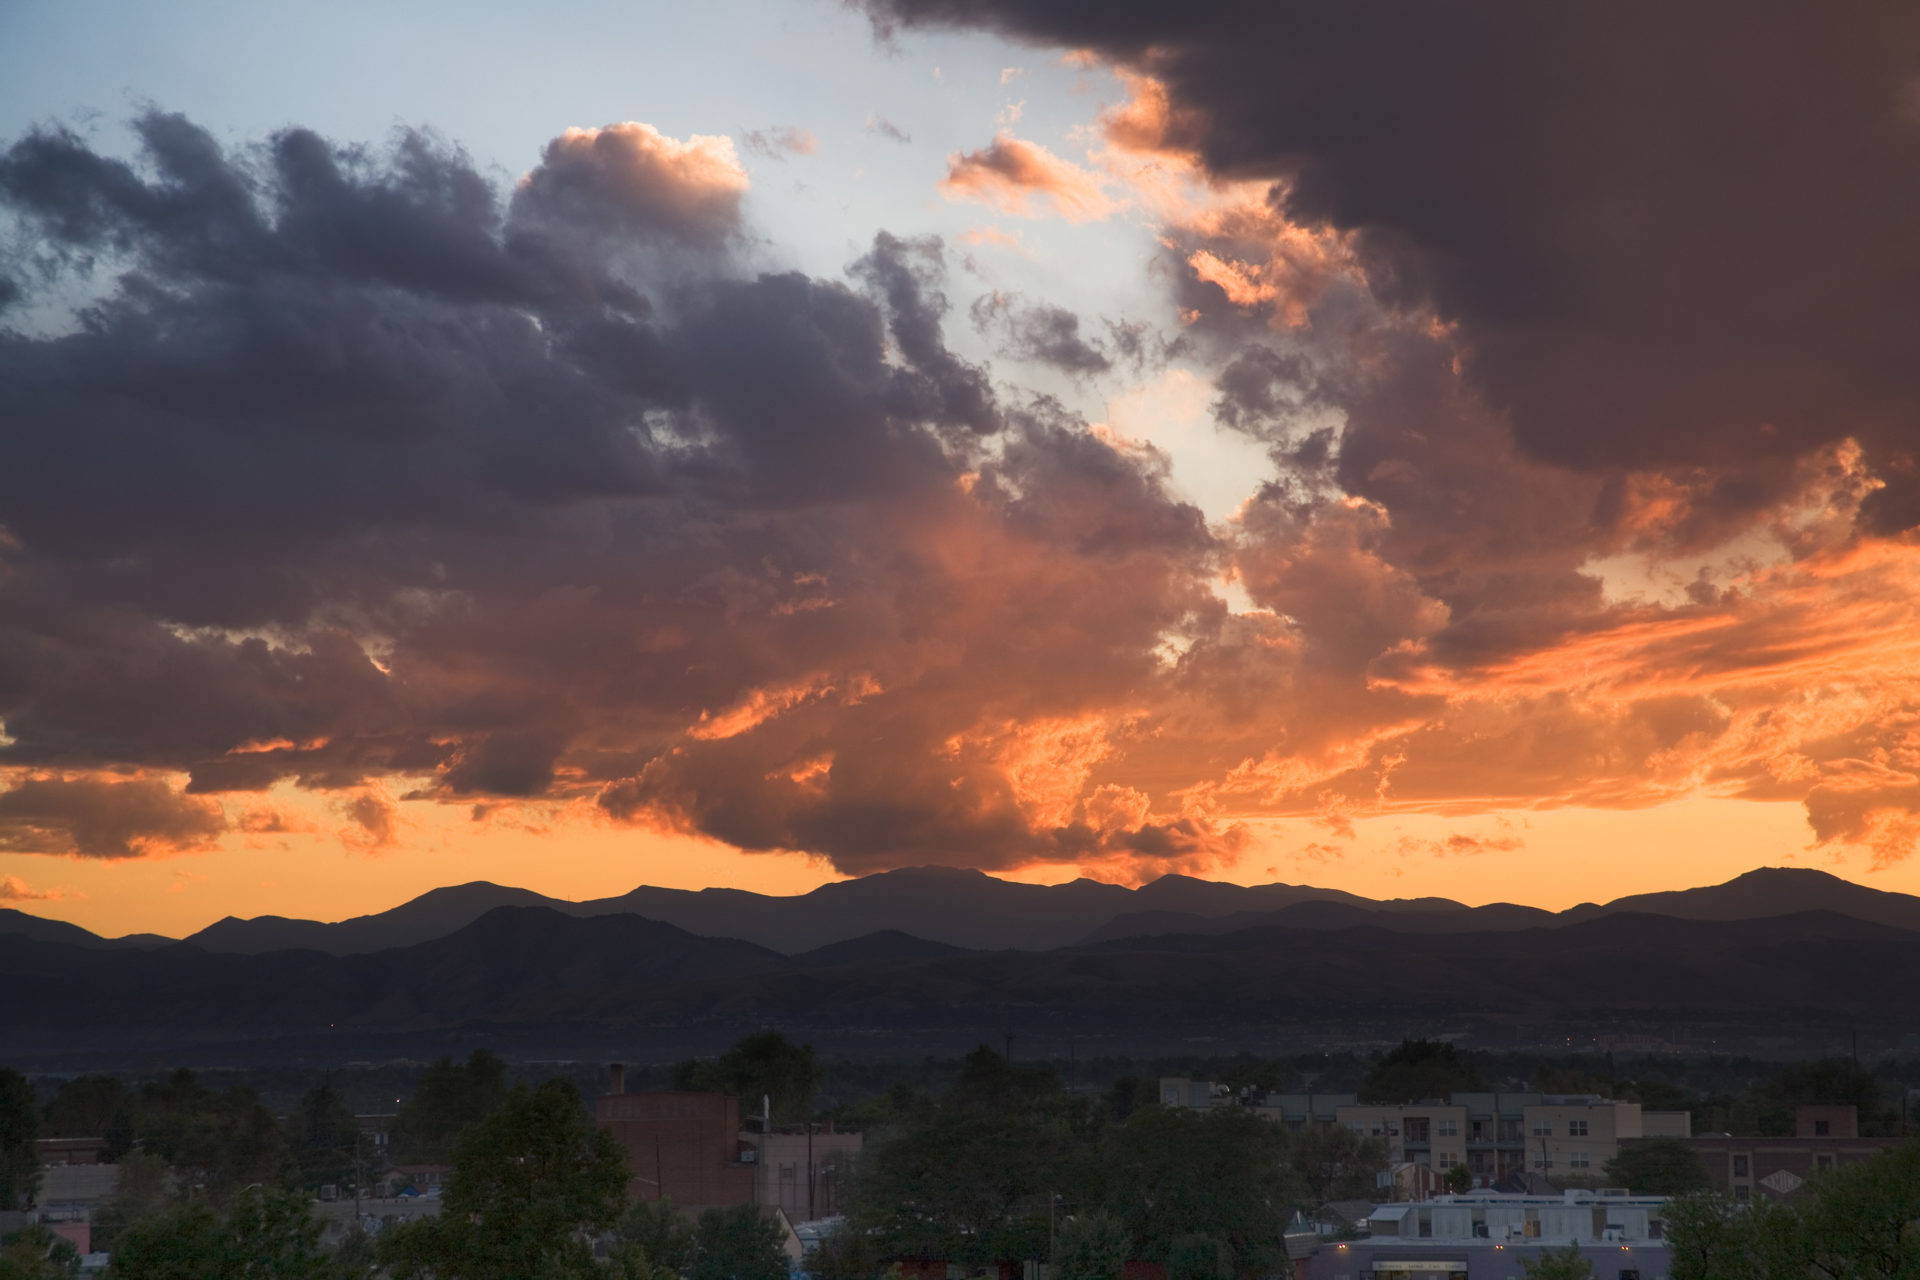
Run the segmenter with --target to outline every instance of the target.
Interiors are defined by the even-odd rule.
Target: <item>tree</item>
[[[1697,1193],[1670,1200],[1664,1210],[1671,1280],[1808,1280],[1804,1266],[1796,1273],[1790,1259],[1797,1232],[1794,1211],[1782,1204],[1761,1200],[1739,1205],[1716,1193]]]
[[[844,1220],[840,1225],[823,1237],[816,1248],[803,1258],[803,1267],[813,1280],[870,1280],[879,1272],[879,1258],[868,1232]]]
[[[1225,1241],[1211,1235],[1195,1234],[1177,1238],[1170,1246],[1167,1262],[1168,1280],[1234,1280],[1233,1252]]]
[[[127,1100],[125,1088],[117,1077],[99,1075],[78,1076],[65,1081],[45,1108],[44,1132],[53,1137],[101,1137],[106,1135],[116,1116],[123,1113]]]
[[[1523,1258],[1520,1263],[1527,1280],[1594,1280],[1594,1271],[1577,1244],[1569,1244],[1565,1249],[1545,1251],[1536,1256]]]
[[[1457,1164],[1443,1172],[1440,1185],[1445,1192],[1457,1195],[1469,1192],[1473,1185],[1473,1175],[1467,1166]]]
[[[355,1172],[359,1124],[353,1113],[328,1081],[305,1094],[290,1120],[293,1152],[302,1186],[311,1187],[349,1182]]]
[[[35,1144],[39,1131],[39,1110],[32,1087],[24,1076],[10,1069],[0,1069],[0,1211],[22,1208],[31,1202],[39,1176],[39,1164]]]
[[[630,1270],[636,1270],[635,1259],[644,1260],[646,1266],[674,1276],[683,1275],[691,1268],[694,1248],[693,1234],[684,1216],[677,1212],[670,1201],[655,1202],[640,1201],[628,1208],[616,1228],[613,1253],[625,1260]]]
[[[795,1046],[778,1033],[768,1032],[746,1037],[717,1059],[684,1061],[675,1068],[675,1088],[727,1092],[746,1101],[746,1111],[756,1111],[763,1096],[770,1100],[773,1123],[797,1123],[811,1117],[813,1099],[824,1080],[824,1074],[810,1045]]]
[[[1877,1080],[1848,1059],[1834,1058],[1789,1065],[1752,1093],[1762,1132],[1784,1134],[1793,1133],[1793,1110],[1802,1105],[1854,1105],[1863,1134],[1879,1133],[1886,1108]]]
[[[1316,1206],[1333,1200],[1366,1198],[1374,1195],[1376,1175],[1387,1167],[1388,1150],[1383,1139],[1364,1137],[1343,1125],[1311,1124],[1293,1134],[1287,1160],[1300,1177],[1308,1203]]]
[[[135,1123],[145,1148],[179,1169],[187,1185],[222,1203],[239,1188],[255,1184],[277,1187],[291,1183],[295,1171],[284,1131],[252,1090],[236,1088],[217,1093],[204,1087],[191,1071],[181,1069],[166,1081],[144,1085],[135,1103]]]
[[[1070,1219],[1057,1231],[1052,1258],[1055,1280],[1119,1280],[1131,1249],[1131,1236],[1124,1224],[1116,1218],[1101,1213],[1088,1213]]]
[[[1286,1159],[1287,1131],[1239,1107],[1222,1107],[1204,1111],[1150,1106],[1110,1133],[1102,1151],[1109,1174],[1108,1207],[1127,1225],[1145,1260],[1166,1261],[1174,1239],[1201,1234],[1225,1241],[1241,1269],[1262,1274],[1285,1265],[1281,1238],[1306,1190]]]
[[[379,1259],[398,1280],[527,1280],[590,1275],[595,1267],[587,1235],[612,1229],[621,1218],[629,1172],[620,1144],[588,1119],[577,1089],[566,1080],[549,1080],[533,1091],[516,1085],[501,1108],[472,1129],[460,1146],[443,1196],[443,1214],[390,1229],[379,1238]]]
[[[1702,1160],[1689,1142],[1679,1138],[1651,1138],[1623,1144],[1615,1158],[1605,1165],[1606,1176],[1614,1184],[1627,1187],[1637,1194],[1676,1196],[1707,1190],[1711,1179]]]
[[[1482,1087],[1477,1072],[1470,1061],[1460,1056],[1454,1046],[1446,1042],[1408,1039],[1381,1059],[1362,1085],[1358,1094],[1360,1102],[1379,1104],[1402,1104],[1447,1097],[1455,1091],[1471,1091]]]
[[[224,1216],[203,1201],[129,1225],[116,1243],[108,1273],[109,1280],[341,1280],[352,1273],[320,1244],[321,1225],[311,1214],[306,1196],[249,1188],[237,1194]]]
[[[113,1197],[92,1213],[92,1242],[96,1251],[112,1253],[117,1250],[119,1236],[131,1226],[165,1212],[172,1198],[172,1177],[165,1159],[147,1152],[132,1150],[119,1161],[119,1172]]]
[[[6,1237],[0,1243],[0,1280],[72,1280],[80,1273],[80,1258],[72,1243],[56,1235],[46,1227],[36,1223]]]
[[[1043,1197],[1056,1181],[1060,1135],[1057,1125],[1024,1114],[942,1110],[871,1152],[855,1188],[853,1216],[863,1229],[873,1229],[884,1252],[945,1258],[956,1263],[981,1266],[1007,1258],[1037,1257],[1044,1249],[1048,1219]]]
[[[784,1244],[784,1234],[778,1222],[763,1213],[758,1205],[749,1204],[706,1210],[700,1217],[694,1235],[694,1257],[690,1280],[786,1280],[788,1268]]]
[[[483,1050],[476,1050],[464,1064],[456,1064],[449,1058],[442,1058],[429,1066],[396,1117],[394,1141],[399,1159],[416,1162],[443,1162],[451,1157],[464,1134],[492,1114],[505,1102],[508,1093],[505,1062]]]
[[[1794,1206],[1797,1230],[1793,1234],[1797,1259],[1805,1266],[1801,1273],[1838,1280],[1864,1276],[1909,1278],[1920,1276],[1920,1202],[1920,1143],[1910,1142],[1899,1148],[1881,1153],[1867,1161],[1834,1169],[1814,1178],[1812,1200]]]

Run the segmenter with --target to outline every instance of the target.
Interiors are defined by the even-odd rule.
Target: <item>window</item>
[[[1813,1122],[1814,1136],[1831,1136],[1831,1123],[1827,1120],[1816,1120]]]
[[[1573,1168],[1582,1169],[1589,1167],[1589,1158],[1586,1149],[1575,1149],[1569,1153],[1569,1166]]]
[[[1539,1155],[1534,1158],[1533,1165],[1535,1169],[1542,1170],[1550,1170],[1554,1166],[1550,1156],[1543,1155]]]
[[[1568,1121],[1568,1136],[1579,1137],[1589,1136],[1589,1122],[1583,1118]]]
[[[1745,1185],[1739,1185],[1734,1188],[1734,1198],[1736,1202],[1747,1202],[1750,1198],[1750,1188]]]
[[[1438,1167],[1444,1171],[1455,1167],[1461,1163],[1456,1155],[1451,1152],[1441,1152],[1438,1158]]]
[[[1536,1118],[1532,1123],[1531,1133],[1535,1136],[1550,1136],[1553,1132],[1552,1119],[1542,1118]]]
[[[1734,1154],[1732,1158],[1732,1177],[1743,1178],[1750,1176],[1750,1161],[1748,1156],[1744,1154]]]
[[[1659,1218],[1650,1218],[1648,1229],[1649,1238],[1655,1240],[1664,1239],[1664,1221]]]
[[[1458,1120],[1444,1118],[1437,1121],[1437,1135],[1444,1137],[1456,1137],[1459,1133]]]
[[[1825,1170],[1832,1169],[1835,1165],[1835,1156],[1831,1153],[1816,1153],[1814,1162],[1816,1169]]]
[[[1405,1120],[1405,1138],[1408,1143],[1427,1143],[1429,1139],[1429,1120],[1425,1117],[1410,1117]]]

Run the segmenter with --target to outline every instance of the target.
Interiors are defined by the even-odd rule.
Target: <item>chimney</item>
[[[625,1067],[623,1063],[615,1062],[609,1064],[609,1095],[620,1095],[626,1093]]]

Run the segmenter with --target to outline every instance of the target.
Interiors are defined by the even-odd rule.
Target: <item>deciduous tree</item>
[[[788,1273],[783,1232],[778,1222],[765,1214],[756,1204],[707,1209],[701,1216],[695,1231],[691,1280],[786,1280]]]
[[[621,1146],[587,1117],[576,1088],[565,1080],[549,1080],[537,1089],[516,1086],[500,1109],[480,1123],[461,1142],[445,1192],[443,1214],[388,1230],[379,1239],[379,1256],[396,1280],[532,1280],[590,1275],[595,1268],[589,1236],[612,1229],[621,1218],[629,1173]]]

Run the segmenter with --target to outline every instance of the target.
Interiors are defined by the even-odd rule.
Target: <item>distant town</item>
[[[1023,1061],[984,1045],[959,1059],[887,1063],[830,1061],[772,1031],[711,1057],[668,1064],[510,1064],[492,1055],[326,1071],[294,1098],[288,1070],[218,1079],[189,1072],[0,1077],[4,1277],[684,1277],[700,1280],[1166,1280],[1601,1277],[1605,1280],[1696,1280],[1735,1275],[1900,1275],[1898,1270],[1817,1270],[1891,1243],[1903,1267],[1920,1260],[1920,1146],[1910,1140],[1920,1060],[1827,1058],[1781,1062],[1614,1054],[1535,1059],[1528,1080],[1503,1077],[1525,1062],[1417,1038],[1380,1053],[1187,1060],[1209,1074],[1122,1074],[1169,1063]],[[370,1090],[410,1082],[388,1109],[366,1109]]]

